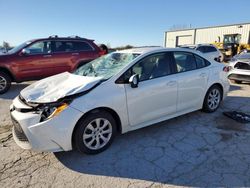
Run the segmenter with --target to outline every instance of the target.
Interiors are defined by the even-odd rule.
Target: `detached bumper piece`
[[[242,112],[233,111],[229,111],[227,112],[223,112],[224,115],[238,122],[243,123],[250,123],[250,115],[246,114]]]

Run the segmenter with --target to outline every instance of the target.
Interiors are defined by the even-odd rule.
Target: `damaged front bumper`
[[[58,115],[52,118],[42,121],[41,120],[42,116],[42,112],[36,111],[32,111],[32,107],[31,107],[24,103],[17,96],[13,102],[10,108],[10,112],[13,125],[13,137],[15,141],[21,148],[26,149],[30,149],[38,151],[50,151],[54,152],[63,150],[67,151],[72,149],[72,142],[71,144],[73,130],[77,122],[83,114],[79,111],[69,106]]]

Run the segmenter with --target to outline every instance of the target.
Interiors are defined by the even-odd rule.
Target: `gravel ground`
[[[250,124],[241,124],[224,116],[221,112],[229,110],[239,110],[250,114],[250,85],[246,84],[236,85],[231,85],[231,89],[229,95],[217,112],[210,114],[203,113],[199,111],[195,112],[164,122],[145,128],[122,135],[118,135],[110,148],[104,152],[94,156],[80,154],[76,151],[53,153],[40,153],[27,150],[23,150],[15,144],[9,131],[11,123],[9,116],[9,106],[12,100],[18,93],[23,88],[29,83],[14,85],[8,93],[0,96],[0,146],[0,187],[109,187],[161,187],[184,186],[195,186],[204,187],[225,186],[229,187],[236,186],[250,186]]]

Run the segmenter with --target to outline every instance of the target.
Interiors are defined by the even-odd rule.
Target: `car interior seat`
[[[141,65],[142,65],[142,71],[140,79],[140,81],[146,80],[150,79],[150,77],[153,71],[155,64],[156,63],[151,62],[148,58],[147,60],[143,61]]]
[[[166,59],[162,58],[164,59],[159,59],[155,67],[154,68],[153,72],[152,70],[151,78],[155,78],[170,74],[170,68],[168,62],[167,63]]]

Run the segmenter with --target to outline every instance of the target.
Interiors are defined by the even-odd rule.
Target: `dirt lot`
[[[82,155],[75,151],[54,153],[37,153],[20,149],[14,142],[9,131],[10,121],[8,109],[12,99],[17,95],[21,88],[25,87],[29,83],[25,84],[15,85],[10,92],[0,97],[0,135],[1,139],[0,154],[0,187],[112,187],[150,187],[185,186],[238,186],[250,186],[250,124],[241,124],[224,116],[221,112],[229,110],[239,110],[250,114],[250,85],[245,84],[239,85],[232,85],[228,98],[224,102],[221,108],[216,112],[212,114],[208,114],[198,111],[146,128],[122,135],[118,135],[113,144],[108,150],[100,154],[92,156]]]

